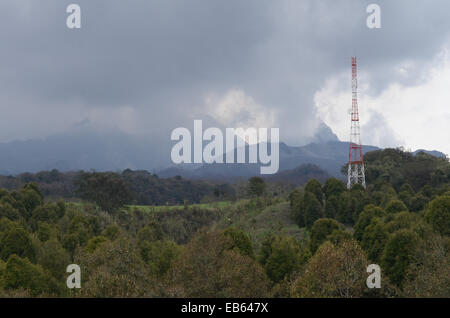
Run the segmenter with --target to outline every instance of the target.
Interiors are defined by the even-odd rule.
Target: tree
[[[108,240],[106,237],[102,236],[95,236],[88,241],[86,248],[87,251],[92,252],[93,252],[98,248],[104,243],[108,241]]]
[[[359,216],[354,228],[354,237],[357,241],[361,241],[366,228],[370,223],[373,218],[378,217],[382,218],[385,214],[383,210],[379,207],[376,206],[372,204],[365,206],[363,210]]]
[[[171,279],[174,289],[179,291],[178,296],[181,297],[263,297],[267,296],[268,290],[268,282],[262,267],[252,259],[233,250],[229,250],[230,238],[219,232],[212,231],[210,232],[201,231],[187,244],[180,256],[171,268]]]
[[[304,219],[304,223],[307,228],[311,228],[314,222],[318,219],[322,217],[323,217],[323,208],[320,202],[319,202],[314,194],[308,191],[307,190],[304,194],[303,202],[302,207]]]
[[[408,276],[404,284],[404,292],[406,297],[426,297],[445,298],[450,295],[450,239],[435,235],[427,240],[422,240],[414,254],[413,259],[408,269]]]
[[[388,239],[389,235],[384,225],[380,219],[376,217],[371,219],[369,225],[365,229],[362,236],[361,241],[361,246],[366,253],[369,259],[374,262],[379,262],[385,247],[386,243]]]
[[[352,240],[353,238],[351,233],[341,228],[331,231],[333,232],[329,235],[328,235],[326,239],[332,243],[337,246],[348,240]]]
[[[10,255],[15,254],[21,257],[27,258],[31,261],[35,261],[36,254],[30,235],[24,229],[19,227],[15,227],[7,232],[2,234],[0,238],[0,258],[4,260],[8,259]]]
[[[368,263],[364,253],[356,242],[352,240],[346,240],[337,247],[330,242],[326,242],[320,246],[318,250],[308,263],[305,270],[293,283],[291,287],[291,297],[361,297],[366,288],[365,283],[367,276],[366,270]]]
[[[271,251],[266,260],[262,261],[265,263],[265,270],[267,275],[273,282],[277,283],[300,269],[300,266],[304,263],[306,254],[295,238],[287,236],[283,237],[278,237],[274,239],[271,245]]]
[[[429,201],[430,200],[421,194],[417,194],[417,195],[412,197],[411,201],[411,205],[410,210],[415,212],[419,212],[423,210]]]
[[[339,199],[338,195],[334,195],[329,198],[327,198],[325,205],[325,209],[324,216],[328,218],[336,218],[338,214],[339,208]]]
[[[72,259],[73,259],[76,248],[79,246],[79,240],[78,235],[74,234],[65,234],[62,239],[62,244],[65,249],[70,253]]]
[[[327,200],[333,197],[339,196],[342,193],[346,191],[346,187],[344,183],[341,181],[335,178],[328,178],[323,187],[323,193],[324,193]]]
[[[255,256],[252,243],[249,236],[244,232],[231,227],[224,230],[223,234],[231,239],[228,249],[237,251],[240,253],[253,259],[255,258]]]
[[[70,263],[70,256],[68,252],[63,248],[61,244],[55,237],[51,239],[46,241],[39,250],[37,258],[38,262],[42,267],[50,272],[54,278],[55,278],[59,281],[63,282],[66,274],[66,268]]]
[[[305,188],[305,192],[309,192],[313,194],[316,198],[319,203],[322,204],[323,202],[323,195],[321,183],[316,179],[312,179],[306,184]]]
[[[410,230],[402,229],[391,235],[386,244],[381,261],[382,266],[384,269],[391,282],[401,288],[404,280],[406,276],[408,267],[411,263],[412,257],[420,241],[418,235]]]
[[[19,220],[21,217],[21,213],[10,204],[6,202],[4,203],[0,203],[0,218],[4,217],[14,221],[15,220]]]
[[[38,228],[36,233],[40,241],[44,243],[45,242],[52,238],[57,238],[59,230],[58,228],[47,223],[43,222],[38,222],[37,228],[38,226]]]
[[[141,255],[143,260],[148,264],[150,268],[150,272],[157,277],[161,278],[166,274],[172,265],[174,261],[178,258],[182,251],[182,247],[178,245],[174,242],[169,240],[159,240],[151,242],[146,241],[141,248]]]
[[[265,193],[266,189],[266,185],[265,180],[259,177],[253,177],[249,179],[248,184],[248,192],[249,196],[254,197],[259,197],[263,195]]]
[[[67,234],[72,234],[76,236],[77,237],[78,245],[82,246],[86,245],[89,239],[93,236],[92,229],[88,221],[88,219],[80,215],[75,215],[71,220],[68,227],[67,232]]]
[[[157,295],[158,284],[152,278],[149,268],[138,255],[130,242],[124,239],[119,239],[114,242],[108,241],[104,243],[92,253],[84,250],[79,250],[75,257],[74,263],[78,264],[83,270],[83,288],[80,290],[81,296],[88,297],[149,297]]]
[[[22,191],[26,191],[30,190],[35,192],[39,197],[42,202],[44,198],[44,197],[37,183],[33,182],[29,182],[29,183],[25,185],[22,189]]]
[[[369,204],[369,201],[364,189],[360,185],[356,185],[350,190],[352,191],[341,193],[339,200],[339,207],[337,215],[337,219],[340,223],[352,225],[355,223],[358,218],[360,213],[363,209],[365,205]]]
[[[138,233],[137,238],[138,245],[145,241],[151,242],[163,239],[163,232],[160,224],[156,222],[152,221],[154,222],[151,222],[141,229],[140,229]]]
[[[336,220],[323,218],[315,221],[311,230],[311,238],[309,243],[310,251],[314,254],[322,243],[326,241],[328,236],[335,230],[339,230],[340,227]]]
[[[413,201],[413,198],[415,194],[413,189],[412,188],[409,184],[405,184],[400,187],[400,192],[398,193],[398,197],[406,206],[409,210],[411,210]]]
[[[445,195],[447,196],[442,196],[438,197],[431,201],[426,210],[425,218],[427,222],[431,225],[436,232],[442,235],[450,236],[450,195]]]
[[[80,197],[88,201],[96,203],[102,210],[112,213],[127,204],[130,204],[133,198],[132,192],[130,191],[127,183],[117,175],[112,173],[105,173],[94,172],[90,173],[82,173],[76,182],[77,186],[76,192],[80,195]]]
[[[22,288],[30,292],[33,297],[44,293],[48,293],[50,290],[48,282],[48,278],[45,274],[41,266],[32,264],[27,258],[22,258],[14,254],[8,258],[3,276],[3,282],[5,289],[17,289]]]
[[[22,201],[24,206],[26,210],[26,214],[25,217],[27,218],[31,216],[34,209],[41,205],[42,205],[43,201],[42,198],[42,194],[36,192],[34,188],[28,188],[23,188],[21,192],[22,194]]]
[[[385,228],[389,233],[393,233],[401,229],[411,229],[421,223],[423,219],[422,217],[414,213],[406,212],[400,212],[393,215],[389,213],[385,219]]]
[[[37,207],[33,210],[32,215],[30,221],[31,224],[34,229],[37,227],[37,223],[40,222],[53,223],[57,222],[58,218],[58,214],[57,211],[58,209],[56,205],[49,204],[45,204]]]
[[[304,227],[305,225],[303,205],[304,193],[297,189],[296,189],[290,193],[289,198],[290,202],[291,216],[300,228]]]
[[[110,240],[113,241],[117,239],[120,235],[120,229],[117,225],[113,224],[106,227],[106,229],[102,232],[102,236],[104,236]]]
[[[409,211],[408,210],[406,206],[402,201],[398,200],[393,200],[389,202],[385,209],[387,213],[396,213],[405,211]]]

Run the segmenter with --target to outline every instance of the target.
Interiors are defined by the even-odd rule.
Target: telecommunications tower
[[[365,177],[362,147],[360,137],[360,130],[358,106],[357,95],[357,64],[356,57],[352,57],[352,99],[351,122],[351,126],[349,150],[348,177],[347,188],[350,189],[355,184],[361,184],[365,188],[366,186],[365,181]]]

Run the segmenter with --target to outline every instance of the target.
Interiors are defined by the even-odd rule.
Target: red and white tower
[[[348,174],[348,179],[347,188],[349,189],[355,184],[361,184],[365,188],[366,186],[365,181],[365,177],[362,147],[360,137],[360,130],[358,106],[357,95],[357,62],[356,57],[352,57],[352,99],[351,122],[351,127],[349,151]]]

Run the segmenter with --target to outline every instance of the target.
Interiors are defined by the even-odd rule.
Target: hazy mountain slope
[[[128,135],[117,131],[102,132],[89,127],[83,127],[62,134],[53,136],[40,140],[16,141],[5,143],[0,143],[0,174],[5,175],[56,169],[63,171],[91,170],[104,171],[120,171],[125,169],[142,170],[156,172],[163,177],[169,177],[179,175],[190,178],[221,179],[228,179],[240,177],[247,177],[260,174],[260,164],[192,164],[174,165],[171,160],[170,153],[174,142],[164,139],[165,133],[160,136],[140,137]],[[299,147],[291,147],[282,142],[279,144],[280,152],[280,164],[279,171],[290,170],[306,164],[315,164],[332,176],[341,177],[340,168],[348,161],[348,143],[338,141],[337,138],[327,126],[323,125],[318,130],[315,138],[318,142]],[[364,153],[378,149],[372,146],[363,146]],[[437,156],[445,156],[441,152],[431,151],[430,154]],[[248,156],[248,146],[246,150]]]

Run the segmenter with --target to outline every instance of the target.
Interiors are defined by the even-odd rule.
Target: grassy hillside
[[[300,240],[305,237],[305,229],[300,229],[291,216],[289,202],[282,202],[264,207],[259,207],[258,201],[241,201],[234,205],[231,209],[227,209],[217,225],[221,229],[229,227],[234,227],[247,233],[254,244],[255,251],[259,251],[262,241],[267,237],[271,235],[279,236],[282,235],[288,235],[293,236]]]

